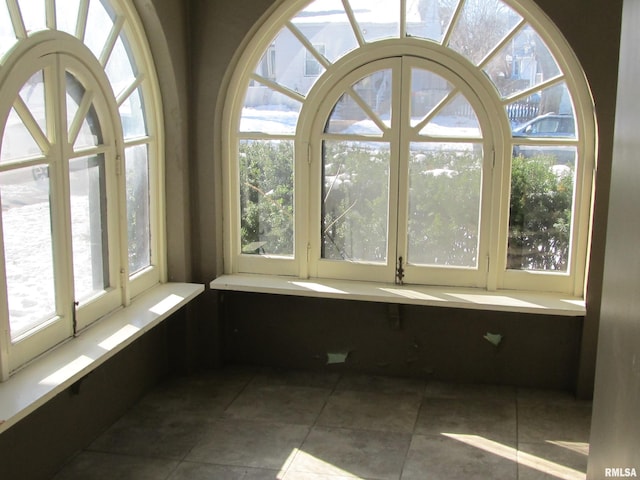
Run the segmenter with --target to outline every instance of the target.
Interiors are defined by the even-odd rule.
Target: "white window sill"
[[[209,288],[216,290],[278,294],[309,297],[353,300],[470,309],[568,316],[585,316],[585,303],[583,299],[559,294],[527,292],[504,290],[493,292],[479,289],[438,287],[411,285],[400,285],[325,279],[313,279],[309,280],[285,277],[262,275],[236,274],[238,275],[224,275],[212,281]]]
[[[0,433],[4,431],[102,364],[204,291],[204,285],[180,283],[167,283],[156,287],[134,299],[130,305],[109,315],[84,331],[77,337],[71,339],[19,370],[6,381],[0,384]]]

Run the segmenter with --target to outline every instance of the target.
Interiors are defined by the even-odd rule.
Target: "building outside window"
[[[319,61],[315,58],[313,53],[310,51],[306,51],[305,54],[306,55],[305,62],[305,76],[318,76],[322,71],[322,67]],[[317,44],[313,46],[314,52],[320,55],[325,56],[325,44]]]

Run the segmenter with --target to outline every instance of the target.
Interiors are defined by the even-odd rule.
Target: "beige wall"
[[[605,478],[605,468],[636,468],[636,475],[640,475],[640,299],[640,251],[638,247],[640,240],[640,165],[639,161],[640,139],[638,132],[640,124],[640,98],[638,88],[640,81],[640,32],[638,28],[640,21],[640,1],[625,0],[623,18],[617,115],[614,142],[611,189],[604,271],[604,280],[592,426],[588,478],[593,479]]]
[[[192,277],[191,245],[192,241],[192,211],[190,178],[189,145],[190,124],[189,119],[189,62],[188,9],[184,2],[173,0],[134,0],[148,38],[158,73],[165,125],[166,227],[166,234],[168,257],[168,280],[173,281],[190,281]]]

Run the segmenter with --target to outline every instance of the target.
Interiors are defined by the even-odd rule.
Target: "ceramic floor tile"
[[[317,422],[318,425],[357,429],[412,433],[420,406],[421,397],[414,394],[384,394],[361,391],[340,391],[333,394],[329,399]]]
[[[415,430],[415,434],[424,434],[439,435],[447,433],[478,436],[513,447],[516,447],[517,426],[515,401],[468,399],[456,399],[424,398],[421,407]]]
[[[534,403],[541,403],[548,404],[552,403],[556,404],[558,403],[574,405],[591,405],[590,401],[577,400],[575,395],[565,391],[525,388],[517,388],[517,398],[519,406]]]
[[[307,425],[312,425],[320,413],[331,390],[322,388],[273,385],[250,385],[240,394],[226,410],[224,414],[226,418],[246,419]]]
[[[425,397],[432,398],[481,399],[498,399],[508,401],[515,401],[516,397],[516,389],[512,387],[480,384],[463,384],[434,381],[429,381],[426,386],[424,393]]]
[[[300,449],[296,454],[287,473],[287,479],[297,478],[297,473],[301,472],[306,474],[310,473],[328,478],[336,477],[360,477],[368,479],[387,480],[398,480],[411,438],[410,434],[353,430],[336,428],[314,427]]]
[[[143,397],[134,408],[138,409],[143,416],[147,412],[164,412],[186,416],[193,415],[208,418],[220,415],[246,386],[252,377],[247,374],[238,374],[232,375],[219,373],[215,374],[202,373],[187,377],[172,379],[164,382]]]
[[[123,479],[152,480],[354,480],[411,480],[468,479],[497,480],[545,480],[561,478],[584,479],[586,470],[591,403],[577,401],[569,393],[482,385],[469,385],[355,374],[345,374],[260,368],[240,368],[201,373],[163,382],[67,465],[53,480]]]
[[[115,479],[124,480],[151,480],[166,479],[176,467],[179,462],[165,459],[155,459],[86,451],[80,453],[73,459],[55,476],[53,480],[111,480]]]
[[[207,433],[188,455],[185,460],[193,462],[261,468],[279,470],[285,468],[292,455],[305,439],[309,432],[308,427],[300,425],[284,424],[276,424],[244,420],[233,420],[227,419],[213,422]]]
[[[411,444],[400,480],[517,480],[516,450],[480,437],[469,435],[451,435],[428,436],[414,435]]]
[[[556,442],[558,443],[519,444],[518,455],[519,480],[555,480],[559,478],[580,480],[586,478],[588,455],[588,444],[579,442]]]
[[[137,409],[130,412],[119,420],[89,446],[88,450],[122,454],[174,459],[182,459],[193,447],[207,430],[207,422],[192,418],[187,419],[168,413],[149,413],[141,414]]]
[[[407,378],[389,377],[373,375],[355,374],[345,374],[340,380],[335,390],[342,391],[346,390],[355,391],[364,391],[376,393],[401,394],[422,394],[425,387],[425,381],[419,379]]]
[[[319,474],[307,472],[289,471],[282,477],[277,477],[277,480],[342,480],[349,480],[360,479],[364,477],[361,477],[350,475],[349,476],[341,475]]]
[[[518,403],[518,441],[522,443],[544,443],[549,441],[572,442],[579,442],[588,443],[591,418],[591,406],[582,402],[568,403],[550,403],[537,402],[525,404]]]
[[[267,385],[271,386],[278,385],[289,386],[312,387],[333,390],[340,379],[340,373],[282,369],[274,368],[266,368],[259,371],[251,383],[252,386],[263,386]]]
[[[277,470],[259,469],[255,468],[223,466],[189,462],[182,462],[168,480],[276,480],[279,474]]]

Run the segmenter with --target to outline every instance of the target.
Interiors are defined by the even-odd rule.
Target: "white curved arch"
[[[474,93],[469,97],[480,114],[484,135],[485,160],[489,159],[491,167],[486,167],[484,175],[491,177],[491,186],[485,190],[482,222],[490,224],[484,235],[489,248],[486,255],[489,266],[483,286],[490,289],[509,288],[561,291],[581,296],[583,292],[590,218],[591,179],[595,158],[595,121],[590,90],[578,61],[559,31],[536,4],[529,1],[469,0],[456,2],[440,32],[416,29],[416,19],[422,19],[428,27],[429,17],[436,15],[435,2],[369,2],[352,9],[353,0],[316,0],[316,2],[285,1],[272,11],[246,44],[230,79],[223,114],[223,181],[227,215],[224,226],[225,266],[227,273],[248,272],[308,276],[333,274],[320,274],[314,264],[321,255],[316,247],[320,212],[318,200],[320,149],[318,137],[322,123],[336,99],[329,95],[349,74],[362,66],[384,58],[415,57],[444,67],[449,79],[458,79]],[[567,271],[542,273],[529,268],[525,273],[507,268],[507,233],[509,229],[509,200],[512,150],[521,144],[538,148],[560,144],[577,151],[570,242]],[[296,145],[292,168],[295,172],[295,246],[288,254],[243,255],[241,240],[242,208],[240,204],[238,146],[240,141],[259,142],[289,141]],[[551,87],[560,88],[570,105],[575,123],[575,138],[513,138],[508,113],[513,102],[524,100],[541,91],[550,91]],[[461,25],[469,21],[469,9],[490,4],[505,21],[496,31],[499,35],[475,54],[465,52]],[[511,68],[531,68],[504,53],[514,48],[537,48],[546,59],[550,77],[530,76],[528,83],[501,84],[502,73],[494,71],[498,57],[511,63]],[[250,103],[250,96],[262,91],[288,106],[287,119],[296,125],[281,129],[266,123],[254,130],[248,116],[243,116],[243,108]],[[315,67],[310,72],[320,71],[317,78],[297,78],[290,72],[299,67],[302,56]],[[348,46],[333,48],[316,42],[340,42],[337,27],[331,20],[339,17]],[[379,13],[384,13],[394,30],[376,31]],[[286,58],[286,74],[273,64],[278,53]],[[319,36],[322,25],[333,32],[333,38]],[[290,43],[281,53],[275,52],[281,40]],[[308,20],[315,16],[318,24],[311,27]],[[397,10],[382,12],[383,4]],[[490,36],[494,32],[480,31],[480,35]]]

